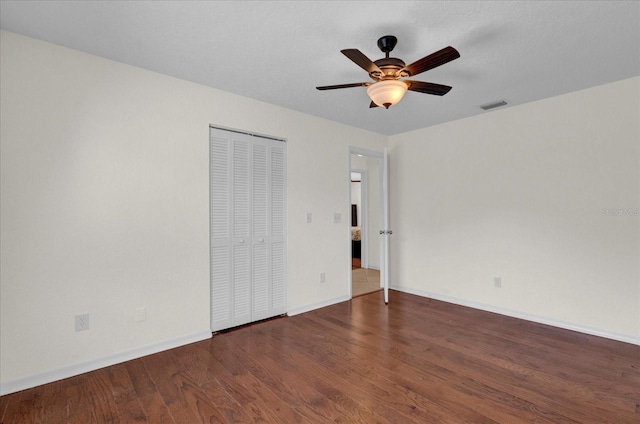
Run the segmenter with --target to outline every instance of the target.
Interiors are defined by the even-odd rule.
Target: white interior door
[[[389,193],[388,170],[388,153],[387,148],[384,148],[382,163],[382,185],[381,183],[382,189],[381,202],[382,206],[381,217],[381,222],[383,223],[383,227],[380,232],[382,245],[381,248],[381,283],[383,287],[384,295],[384,300],[387,305],[389,301],[389,297],[388,293],[389,289],[389,239],[392,232],[389,227]]]

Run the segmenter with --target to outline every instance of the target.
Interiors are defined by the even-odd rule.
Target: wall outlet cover
[[[89,329],[89,314],[87,313],[88,314],[75,315],[75,332],[87,330]]]

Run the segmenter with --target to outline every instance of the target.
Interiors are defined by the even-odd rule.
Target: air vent
[[[506,100],[500,100],[498,101],[497,101],[485,104],[480,106],[483,110],[489,110],[507,105],[508,104]]]

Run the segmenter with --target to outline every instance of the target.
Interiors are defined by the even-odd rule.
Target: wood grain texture
[[[270,320],[217,334],[213,338],[24,391],[0,397],[0,423],[239,423],[623,423],[640,423],[640,346],[609,340],[393,291],[386,307],[379,292],[297,316]]]

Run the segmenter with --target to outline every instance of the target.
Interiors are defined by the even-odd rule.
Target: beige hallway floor
[[[352,297],[355,297],[364,294],[373,292],[381,289],[380,286],[380,272],[379,270],[364,268],[356,268],[352,270]]]

